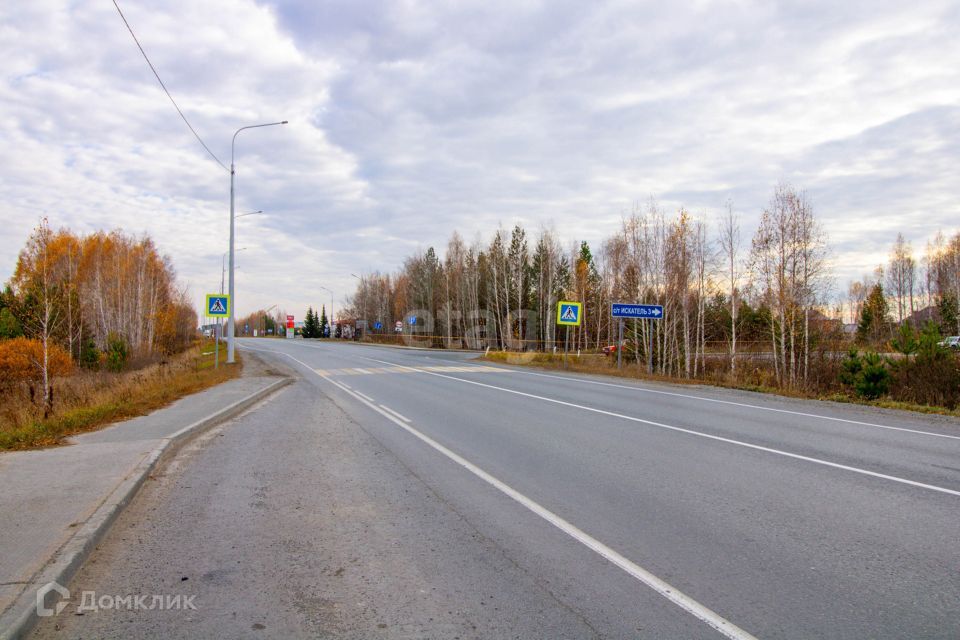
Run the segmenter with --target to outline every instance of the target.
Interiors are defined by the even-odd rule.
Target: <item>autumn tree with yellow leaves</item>
[[[177,287],[174,269],[168,258],[161,256],[152,240],[146,236],[135,238],[118,230],[79,236],[66,229],[53,231],[44,218],[34,230],[20,254],[5,301],[6,306],[21,325],[26,338],[40,341],[47,355],[52,344],[59,346],[75,361],[90,361],[88,353],[106,350],[110,339],[122,339],[132,354],[139,357],[173,353],[186,347],[194,337],[197,319],[184,291]],[[49,376],[44,376],[44,394],[48,393]]]

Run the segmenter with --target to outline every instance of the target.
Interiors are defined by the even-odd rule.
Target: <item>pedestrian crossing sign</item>
[[[209,317],[228,317],[230,309],[230,296],[227,294],[206,294],[206,315]]]
[[[557,325],[576,326],[580,326],[582,321],[582,303],[566,301],[559,301],[557,313]]]

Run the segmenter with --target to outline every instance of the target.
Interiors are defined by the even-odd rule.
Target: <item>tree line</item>
[[[45,398],[49,393],[51,376],[64,368],[52,369],[51,362],[73,362],[88,367],[97,367],[102,363],[121,368],[128,355],[143,357],[176,352],[190,344],[196,335],[197,316],[185,292],[177,286],[174,268],[168,257],[161,256],[150,237],[135,238],[118,230],[80,236],[64,228],[54,232],[44,218],[32,232],[20,254],[13,274],[0,297],[0,339],[24,338],[38,343],[37,355],[30,358],[32,368],[39,373]]]
[[[630,356],[643,363],[649,355],[658,374],[684,378],[702,377],[710,367],[721,366],[735,375],[742,359],[751,353],[769,368],[778,387],[803,387],[815,377],[816,361],[845,348],[844,315],[854,324],[862,324],[867,294],[877,286],[887,305],[859,338],[877,344],[894,336],[896,323],[918,322],[922,311],[948,331],[960,331],[955,310],[960,294],[960,233],[950,239],[938,235],[918,265],[902,235],[895,243],[889,264],[881,266],[873,277],[851,288],[847,307],[831,298],[832,278],[828,268],[828,238],[807,195],[784,183],[776,186],[753,234],[745,234],[732,204],[712,224],[682,208],[670,214],[654,201],[633,208],[595,251],[585,240],[565,247],[554,230],[542,229],[533,237],[519,224],[511,230],[497,229],[487,243],[479,238],[469,244],[454,231],[441,257],[433,247],[411,254],[395,274],[376,272],[363,276],[343,313],[391,328],[394,320],[417,316],[417,325],[405,329],[433,336],[438,346],[555,351],[566,343],[565,329],[556,325],[555,309],[559,299],[583,302],[585,321],[568,334],[572,350],[597,350],[618,340],[618,321],[610,317],[610,302],[662,304],[665,318],[658,321],[627,321],[626,332]]]

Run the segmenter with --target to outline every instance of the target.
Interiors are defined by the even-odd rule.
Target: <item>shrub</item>
[[[0,341],[0,380],[4,383],[37,382],[43,379],[43,343],[39,340],[20,337]],[[73,366],[72,361],[68,353],[60,347],[51,343],[48,347],[48,373],[50,378],[71,374]]]
[[[129,354],[129,350],[126,342],[122,335],[112,333],[108,335],[106,355],[106,364],[109,371],[118,372],[122,371],[127,361]]]
[[[894,350],[909,359],[909,357],[916,354],[920,345],[915,331],[909,322],[904,322],[899,328],[897,337],[891,340],[891,345]]]
[[[855,349],[851,349],[841,365],[840,381],[852,389],[858,396],[868,399],[875,399],[888,393],[890,388],[891,380],[891,375],[883,359],[876,353],[870,352],[860,355]]]
[[[95,370],[99,368],[101,356],[101,352],[92,338],[88,338],[81,346],[80,357],[80,365],[85,368],[91,370]]]
[[[960,404],[960,360],[946,348],[939,345],[941,338],[938,327],[932,323],[928,323],[919,337],[916,348],[916,356],[912,359],[908,358],[894,363],[893,396],[897,399],[922,404],[947,407],[952,410]]]

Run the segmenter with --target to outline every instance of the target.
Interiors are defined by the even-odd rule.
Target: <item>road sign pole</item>
[[[622,358],[623,342],[624,322],[621,318],[619,324],[619,335],[617,351],[617,366],[618,370],[622,369]]]
[[[652,320],[647,320],[648,328],[648,346],[647,351],[648,367],[648,374],[651,375],[653,374],[653,353],[652,349],[653,341],[653,331],[654,325]]]
[[[565,331],[565,343],[564,356],[563,360],[564,368],[565,370],[567,367],[567,356],[569,349],[569,326],[566,326]]]
[[[220,335],[220,320],[217,324],[214,329],[215,337],[214,335],[215,358],[215,369],[218,369],[219,365],[219,357]]]

